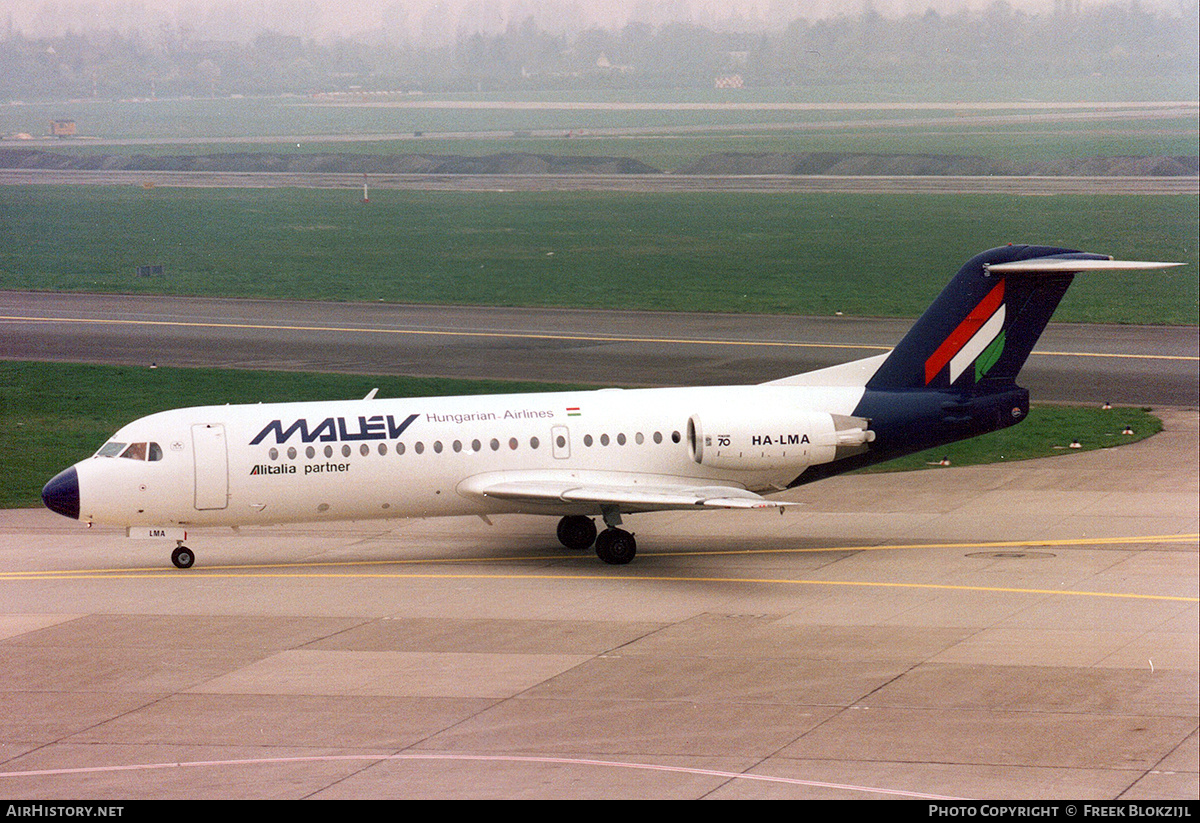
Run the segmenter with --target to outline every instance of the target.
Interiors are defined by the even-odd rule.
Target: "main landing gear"
[[[172,562],[177,568],[184,569],[190,568],[193,564],[195,559],[194,553],[180,541],[171,556]]]
[[[594,521],[587,516],[577,515],[563,517],[558,524],[557,533],[558,538],[565,547],[578,550],[585,550],[594,544],[597,556],[604,562],[615,565],[623,565],[632,561],[636,553],[636,542],[633,534],[617,527],[621,522],[619,513],[605,511],[604,518],[608,527],[598,534]]]
[[[585,550],[592,546],[597,537],[597,527],[591,518],[582,515],[564,516],[557,525],[557,536],[560,542],[567,548],[578,550]]]
[[[598,557],[604,562],[615,565],[623,565],[632,561],[636,553],[636,542],[633,534],[620,528],[610,527],[598,535],[595,544],[595,550]]]

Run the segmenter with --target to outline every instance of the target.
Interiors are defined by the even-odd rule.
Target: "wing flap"
[[[698,486],[663,484],[584,482],[573,479],[554,479],[543,478],[526,480],[498,480],[494,482],[472,482],[459,489],[469,495],[490,499],[540,504],[588,504],[621,506],[639,510],[697,508],[746,509],[777,508],[793,504],[788,502],[770,500],[748,490],[731,486]]]

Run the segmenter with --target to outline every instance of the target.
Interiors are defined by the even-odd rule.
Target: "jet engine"
[[[825,463],[865,450],[875,437],[867,419],[847,416],[791,409],[752,410],[731,408],[694,414],[688,419],[687,432],[689,452],[694,461],[706,467],[739,471],[768,471],[780,469],[799,471],[810,465]]]

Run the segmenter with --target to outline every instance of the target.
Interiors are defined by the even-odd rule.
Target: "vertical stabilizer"
[[[1023,420],[1029,411],[1029,394],[1015,382],[1021,369],[1077,272],[1160,269],[1177,264],[1112,260],[1106,256],[1047,246],[1009,245],[984,252],[965,264],[913,327],[871,375],[853,415],[867,420],[875,437],[865,450],[828,464],[810,467],[791,484],[802,484],[911,453],[1004,428]]]
[[[1110,262],[1108,257],[1053,247],[1020,245],[1000,247],[983,253],[967,262],[874,374],[866,387],[874,390],[949,389],[966,395],[985,393],[994,387],[1011,385],[1078,270],[1086,269],[1091,262]],[[1030,261],[1066,263],[1067,269],[1035,267],[1005,273],[1003,265]]]

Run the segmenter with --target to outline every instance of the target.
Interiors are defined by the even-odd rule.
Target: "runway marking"
[[[205,322],[56,317],[0,316],[0,321],[115,325],[281,331],[453,337],[495,339],[542,340],[572,342],[594,342],[792,348],[816,348],[862,350],[882,352],[890,351],[894,347],[871,344],[807,343],[783,341],[752,341],[717,339],[674,338],[609,335],[562,334],[551,333],[413,329],[383,329],[364,327],[319,326]],[[1200,356],[1180,355],[1047,351],[1034,350],[1031,354],[1043,356],[1083,357],[1200,362]]]
[[[300,570],[306,568],[366,566],[429,565],[585,559],[594,560],[590,555],[581,553],[573,556],[564,554],[477,558],[413,559],[343,561],[289,564],[255,564],[231,566],[196,567],[185,572],[163,568],[60,570],[0,573],[0,581],[43,580],[73,580],[178,578],[183,575],[208,579],[263,577],[282,579],[423,579],[436,580],[470,579],[483,580],[589,580],[631,582],[686,582],[829,586],[835,587],[892,588],[1087,597],[1190,603],[1200,603],[1200,597],[1059,589],[1044,589],[887,581],[859,581],[783,578],[637,574],[638,569],[612,569],[604,572],[561,574],[534,572],[526,573],[438,572],[321,572]],[[642,557],[664,557],[947,549],[970,549],[1164,543],[1188,543],[1200,541],[1200,534],[1065,539],[1061,540],[833,547],[813,548],[694,551],[646,553]]]
[[[331,755],[174,762],[0,772],[0,778],[19,777],[55,776],[202,767],[285,764],[293,763],[363,761],[378,763],[393,761],[452,761],[522,763],[561,765],[577,765],[677,773],[832,789],[920,799],[959,800],[963,798],[903,790],[827,782],[698,768],[582,758],[454,754],[423,754],[357,755]]]

